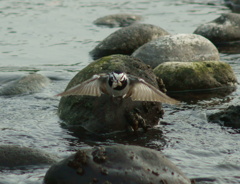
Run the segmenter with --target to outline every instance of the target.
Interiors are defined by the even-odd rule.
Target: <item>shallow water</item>
[[[69,0],[44,0],[39,3],[28,0],[23,1],[9,0],[1,0],[0,5],[0,15],[1,19],[0,32],[0,86],[20,77],[33,72],[37,72],[50,78],[53,83],[39,93],[15,96],[0,96],[0,133],[0,145],[11,144],[37,148],[64,157],[81,147],[91,147],[95,145],[102,145],[119,143],[139,145],[160,150],[179,166],[186,175],[191,178],[197,178],[205,183],[240,183],[240,138],[239,131],[207,122],[206,116],[210,113],[229,106],[239,104],[239,88],[228,96],[202,100],[195,102],[183,103],[181,107],[164,106],[165,114],[162,124],[145,134],[141,133],[130,135],[121,134],[101,136],[83,135],[77,135],[68,130],[61,127],[57,113],[58,99],[54,95],[64,90],[69,81],[77,72],[92,61],[88,54],[100,41],[119,28],[113,28],[97,27],[91,23],[96,19],[105,15],[119,13],[132,13],[141,15],[145,18],[142,22],[156,25],[161,27],[173,34],[180,33],[191,33],[201,24],[215,19],[222,13],[231,12],[228,8],[224,6],[220,0],[206,1],[174,0],[152,1],[141,1],[137,0],[127,1],[106,0],[102,1],[90,0],[81,1]],[[8,170],[0,171],[0,184],[32,184],[41,183],[45,173],[48,167],[42,167],[26,170]],[[240,82],[240,54],[229,55],[221,53],[221,59],[231,64]]]

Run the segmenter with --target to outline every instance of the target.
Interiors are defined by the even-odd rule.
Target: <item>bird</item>
[[[124,99],[130,97],[132,101],[142,101],[159,102],[169,104],[178,104],[180,102],[168,96],[147,82],[143,79],[136,76],[129,74],[124,73],[126,72],[118,71],[117,70],[112,72],[107,73],[95,74],[89,79],[63,92],[56,95],[57,96],[85,95],[90,96],[96,96],[100,97],[103,93],[114,97],[118,97]]]

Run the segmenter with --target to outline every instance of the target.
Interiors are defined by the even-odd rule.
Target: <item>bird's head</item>
[[[127,77],[126,73],[119,71],[114,71],[110,73],[109,76],[109,85],[114,89],[122,89],[120,88],[125,87],[125,85],[127,82]]]

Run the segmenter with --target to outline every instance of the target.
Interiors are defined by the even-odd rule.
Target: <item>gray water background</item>
[[[117,142],[114,138],[102,140],[97,138],[87,141],[81,137],[76,137],[68,130],[61,127],[57,112],[57,107],[60,99],[53,96],[64,90],[68,83],[76,73],[92,61],[88,54],[100,41],[119,28],[97,27],[91,23],[96,19],[106,15],[118,13],[130,13],[142,15],[145,19],[141,22],[160,26],[172,34],[183,33],[191,33],[201,24],[215,19],[222,13],[232,12],[219,0],[194,1],[186,0],[152,0],[146,1],[140,0],[122,1],[114,0],[44,0],[40,1],[26,0],[22,1],[10,0],[0,0],[0,87],[15,79],[33,72],[37,72],[50,78],[52,82],[47,88],[36,94],[9,96],[0,96],[0,145],[9,144],[37,148],[49,153],[64,157],[69,155],[79,148],[86,148],[98,145],[113,144]],[[190,178],[201,178],[206,183],[240,183],[240,136],[238,130],[207,122],[207,115],[229,106],[239,104],[239,89],[224,98],[216,98],[201,100],[196,103],[184,103],[180,108],[164,105],[165,115],[162,124],[145,135],[122,141],[124,143],[144,146],[160,150],[172,161]],[[41,166],[24,170],[6,170],[0,172],[0,183],[7,184],[40,184],[48,167]],[[229,63],[233,68],[239,81],[240,54],[221,54],[221,60]]]

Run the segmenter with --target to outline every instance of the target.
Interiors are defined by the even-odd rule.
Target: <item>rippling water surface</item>
[[[118,134],[110,137],[92,137],[75,135],[60,126],[60,122],[56,113],[59,99],[53,96],[63,90],[74,75],[92,61],[88,54],[100,41],[119,28],[112,28],[98,27],[92,24],[95,19],[109,14],[122,13],[132,13],[141,15],[145,18],[142,22],[156,25],[161,27],[173,34],[180,33],[191,33],[201,24],[215,19],[222,13],[231,12],[224,6],[222,1],[216,1],[164,0],[160,1],[154,0],[144,1],[136,0],[128,1],[106,0],[102,1],[90,0],[81,1],[71,0],[47,0],[37,1],[27,0],[23,1],[9,0],[0,0],[0,15],[1,19],[0,30],[0,87],[8,82],[33,72],[37,72],[50,78],[52,82],[48,87],[39,93],[26,95],[0,97],[0,145],[11,144],[37,148],[49,153],[56,154],[63,157],[70,154],[79,147],[89,147],[97,145],[120,143],[140,145],[160,150],[179,166],[188,177],[195,178],[206,183],[240,183],[240,136],[237,130],[220,126],[216,124],[208,123],[206,118],[208,114],[229,106],[239,104],[239,89],[226,97],[201,100],[196,103],[184,103],[181,107],[163,106],[166,112],[162,124],[145,134],[131,135]],[[0,183],[7,184],[30,184],[41,183],[47,168],[41,167],[27,170],[5,170],[0,172]],[[240,82],[240,54],[227,55],[221,54],[221,59],[231,64]]]

